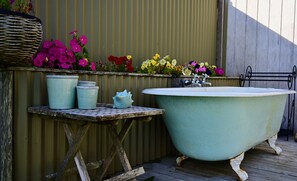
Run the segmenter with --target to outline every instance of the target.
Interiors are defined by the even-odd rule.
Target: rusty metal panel
[[[198,61],[207,61],[211,64],[215,64],[216,52],[217,9],[217,0],[116,0],[73,0],[69,1],[53,0],[34,0],[35,15],[42,20],[44,32],[44,38],[49,39],[58,39],[67,44],[72,37],[67,33],[75,29],[79,30],[83,34],[87,36],[89,41],[87,47],[89,50],[91,60],[97,61],[99,60],[106,61],[109,55],[121,56],[129,54],[133,56],[134,66],[140,66],[141,62],[152,56],[153,54],[158,53],[164,56],[168,54],[177,59],[180,64],[186,63],[190,60],[194,59]]]

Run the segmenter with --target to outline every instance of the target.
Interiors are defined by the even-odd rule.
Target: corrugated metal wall
[[[14,73],[14,135],[13,174],[14,180],[31,181],[37,181],[44,180],[44,176],[57,170],[58,165],[62,162],[67,150],[68,144],[61,124],[47,119],[32,115],[27,113],[27,107],[35,105],[48,105],[46,85],[46,74],[65,74],[65,71],[54,70],[38,71],[31,69],[16,69]],[[133,105],[151,106],[155,108],[156,104],[153,96],[142,95],[141,91],[145,88],[154,87],[166,87],[171,84],[171,78],[167,76],[150,76],[142,74],[130,74],[120,73],[116,74],[100,72],[93,73],[90,72],[86,73],[79,73],[80,80],[95,80],[100,87],[98,102],[108,103],[112,103],[112,96],[114,96],[116,91],[121,91],[125,88],[132,92],[134,101]],[[134,125],[124,144],[126,150],[132,166],[160,158],[170,153],[174,150],[161,117],[157,117],[149,123],[138,123]],[[96,126],[90,128],[89,132],[84,141],[81,150],[86,162],[91,162],[105,157],[108,152],[111,142],[107,130],[104,126]],[[213,84],[217,86],[224,85],[238,85],[238,79],[219,78],[214,80]],[[120,162],[116,159],[109,169],[109,173],[121,170]],[[65,180],[79,180],[77,175],[65,177]],[[91,172],[92,177],[95,172]]]
[[[105,61],[109,55],[121,56],[129,54],[133,56],[134,65],[139,66],[141,62],[153,56],[153,54],[158,53],[164,56],[168,54],[177,59],[180,64],[186,63],[192,59],[200,61],[207,61],[212,64],[215,64],[216,52],[217,0],[62,0],[34,0],[35,15],[41,19],[43,23],[44,34],[46,39],[59,39],[68,44],[71,37],[67,33],[75,29],[86,35],[89,39],[88,47],[91,59],[95,61],[101,60]]]
[[[14,180],[30,181],[35,180],[44,180],[44,176],[57,170],[58,164],[62,162],[67,150],[67,141],[63,129],[62,124],[28,114],[26,110],[28,106],[39,105],[48,105],[47,100],[46,82],[45,73],[41,72],[15,71],[14,75],[15,79],[14,88],[14,148]],[[139,164],[162,157],[169,153],[171,148],[170,141],[160,116],[149,123],[138,123],[134,125],[129,135],[124,143],[127,153],[132,165]],[[114,96],[116,91],[121,91],[125,88],[132,92],[134,101],[133,105],[156,106],[154,100],[150,97],[146,96],[141,93],[142,89],[149,87],[167,87],[167,78],[162,78],[116,75],[80,74],[80,80],[95,80],[100,87],[98,102],[112,103],[112,96]],[[106,156],[111,145],[111,141],[104,126],[96,126],[91,128],[82,145],[82,152],[87,162],[98,160]],[[117,159],[112,165],[109,171],[112,172],[121,170],[120,162]],[[72,181],[76,176],[67,178]]]

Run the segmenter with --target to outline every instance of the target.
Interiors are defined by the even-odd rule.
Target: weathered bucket
[[[97,100],[99,87],[97,86],[76,86],[77,92],[78,108],[81,109],[94,109],[96,108],[96,104]]]
[[[68,75],[47,75],[47,85],[49,104],[49,108],[52,109],[69,109],[74,108],[75,104],[76,92],[75,88],[77,85],[78,80],[78,76]]]

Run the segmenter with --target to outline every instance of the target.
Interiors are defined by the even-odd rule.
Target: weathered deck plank
[[[285,141],[281,138],[275,143],[283,149],[282,155],[275,155],[273,150],[265,142],[246,152],[245,157],[242,163],[241,168],[249,174],[249,180],[266,181],[280,181],[278,180],[287,181],[297,180],[297,144],[291,137],[290,141]],[[182,167],[177,167],[175,161],[175,157],[167,157],[156,163],[150,163],[143,165],[146,172],[145,174],[138,177],[138,180],[145,180],[154,177],[153,181],[178,180],[204,180],[227,181],[233,181],[238,179],[237,175],[232,169],[228,161],[209,162],[190,159],[184,161]]]

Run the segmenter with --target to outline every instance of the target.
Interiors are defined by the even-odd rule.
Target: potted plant
[[[40,45],[42,38],[42,29],[41,20],[35,16],[31,15],[33,9],[31,0],[0,0],[0,35],[1,39],[0,44],[0,66],[26,66],[30,65],[30,61],[32,60],[32,56],[36,53]]]

